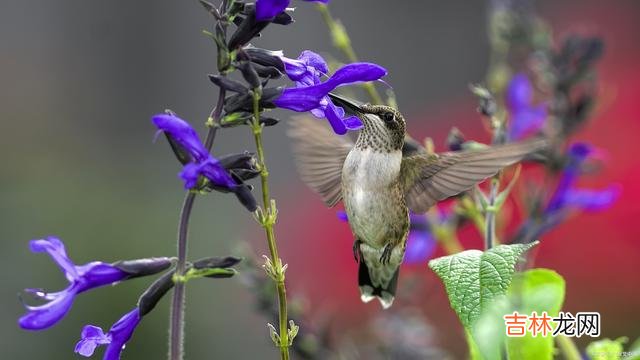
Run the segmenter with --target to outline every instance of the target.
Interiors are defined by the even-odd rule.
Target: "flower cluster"
[[[96,261],[81,265],[76,265],[68,258],[63,242],[57,238],[51,236],[44,239],[30,241],[30,248],[32,252],[46,252],[60,268],[69,282],[68,287],[58,292],[48,293],[38,289],[26,289],[25,291],[33,295],[38,299],[48,301],[44,305],[36,306],[26,306],[28,312],[19,319],[19,324],[22,328],[30,330],[39,330],[48,328],[59,322],[70,309],[77,295],[86,291],[107,285],[113,284],[136,277],[154,274],[170,267],[171,263],[170,259],[166,258],[143,259],[110,264]]]
[[[506,98],[506,102],[507,108],[511,117],[510,121],[509,138],[514,141],[520,139],[529,134],[537,132],[541,129],[547,116],[546,104],[542,103],[537,105],[532,104],[533,96],[533,91],[531,83],[526,75],[522,73],[518,73],[512,77],[507,89]]]
[[[170,268],[174,262],[174,259],[163,257],[128,260],[111,263],[96,261],[77,266],[68,256],[63,242],[56,237],[50,236],[45,238],[31,241],[30,246],[32,253],[46,252],[63,272],[70,285],[60,291],[49,293],[39,289],[25,289],[26,293],[33,295],[36,299],[45,301],[44,305],[36,306],[25,305],[27,313],[18,320],[19,326],[27,330],[43,330],[55,325],[69,312],[77,295],[90,290],[107,285],[114,285],[130,279],[157,274]],[[115,323],[107,333],[97,326],[86,325],[81,332],[81,339],[74,350],[79,354],[89,358],[99,344],[108,346],[104,354],[104,360],[118,360],[126,342],[132,337],[134,331],[144,316],[150,312],[160,300],[173,286],[173,270],[169,270],[152,284],[138,300],[138,305]],[[210,277],[227,277],[235,273],[228,268],[238,263],[240,259],[230,258],[208,258],[197,261],[191,265],[194,270],[203,272]]]
[[[152,120],[158,131],[164,133],[178,159],[184,166],[179,175],[184,182],[185,189],[213,189],[223,192],[233,192],[244,206],[251,212],[255,211],[257,207],[256,202],[251,193],[251,188],[243,182],[258,175],[258,171],[255,164],[255,160],[251,154],[246,153],[226,155],[223,159],[215,159],[200,140],[196,132],[189,124],[172,113],[168,113],[155,115]]]
[[[333,103],[328,96],[330,92],[341,86],[378,80],[386,75],[386,70],[379,65],[363,62],[347,64],[330,74],[327,64],[321,56],[309,50],[305,50],[296,59],[285,57],[281,51],[271,51],[252,46],[248,43],[270,23],[288,25],[292,20],[286,12],[289,0],[272,1],[262,0],[254,4],[240,4],[228,14],[238,26],[229,39],[221,32],[212,35],[218,47],[219,59],[219,74],[209,76],[212,82],[226,91],[235,93],[224,100],[225,115],[220,122],[222,126],[232,126],[246,124],[254,114],[254,102],[258,99],[261,124],[267,126],[277,124],[275,120],[263,117],[262,110],[277,107],[298,112],[310,112],[318,118],[326,118],[336,133],[341,135],[350,130],[360,129],[362,125],[356,117],[346,116],[344,109]],[[295,86],[267,87],[270,80],[281,78],[284,74]],[[225,76],[233,69],[239,69],[247,84],[246,85]]]

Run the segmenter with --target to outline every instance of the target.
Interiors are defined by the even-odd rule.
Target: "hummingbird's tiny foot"
[[[383,252],[379,260],[384,265],[388,264],[390,260],[391,254],[393,249],[393,245],[391,244],[387,244],[384,248]]]
[[[360,245],[362,242],[362,241],[358,239],[354,240],[354,241],[352,249],[354,258],[357,263],[359,263],[361,256]]]

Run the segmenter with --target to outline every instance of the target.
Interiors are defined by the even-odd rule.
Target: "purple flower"
[[[288,77],[295,82],[296,88],[285,88],[282,93],[273,103],[277,106],[299,112],[311,111],[313,115],[319,118],[327,118],[335,133],[342,135],[349,130],[356,130],[362,127],[361,121],[355,116],[345,117],[344,109],[335,105],[328,96],[329,92],[340,86],[355,83],[377,80],[386,75],[386,70],[378,65],[370,63],[354,63],[343,66],[325,81],[321,81],[322,76],[326,76],[328,69],[326,62],[317,53],[306,50],[296,59],[281,58],[285,66],[285,71]]]
[[[422,215],[410,214],[410,230],[408,235],[406,248],[405,250],[404,263],[409,264],[418,264],[425,263],[433,254],[436,248],[436,243],[435,239],[431,233],[429,224],[425,216]],[[340,220],[348,222],[348,217],[345,211],[338,211],[337,216]]]
[[[284,11],[290,5],[290,0],[256,0],[256,21],[264,21],[269,20],[273,18],[277,15]],[[327,3],[329,0],[305,0],[303,1],[312,2]]]
[[[184,161],[185,165],[179,176],[183,179],[185,189],[192,189],[197,186],[199,177],[203,176],[212,182],[213,185],[231,190],[235,188],[237,184],[218,160],[213,157],[205,147],[199,138],[195,130],[185,121],[172,114],[158,114],[153,117],[152,121],[157,128],[165,134],[171,143],[179,148],[178,151],[185,157]]]
[[[57,237],[48,237],[44,239],[30,241],[30,248],[32,252],[47,252],[64,273],[70,285],[60,292],[49,293],[36,289],[26,289],[25,291],[34,294],[38,299],[49,301],[41,306],[25,306],[28,312],[18,320],[20,327],[29,330],[41,330],[52,326],[62,319],[72,306],[75,296],[85,291],[102,286],[112,284],[128,278],[130,274],[112,265],[97,261],[78,266],[73,263],[67,256],[64,245]]]
[[[525,74],[519,73],[512,78],[507,88],[506,99],[507,107],[510,113],[511,117],[509,132],[509,136],[511,140],[518,140],[531,133],[540,130],[543,125],[547,115],[546,104],[540,104],[536,106],[532,104],[533,96],[533,91],[531,83]]]
[[[81,333],[81,339],[77,344],[75,348],[75,352],[83,356],[88,357],[92,356],[96,348],[101,345],[106,345],[107,347],[103,357],[104,360],[119,360],[126,343],[132,336],[134,331],[141,319],[138,307],[126,314],[115,323],[105,335],[101,327],[90,325],[85,326]]]
[[[592,190],[575,188],[575,185],[581,173],[582,165],[594,150],[591,145],[584,143],[576,143],[571,145],[568,151],[567,162],[564,168],[556,188],[546,208],[545,213],[550,214],[556,213],[565,209],[571,209],[587,211],[596,211],[605,209],[612,205],[621,193],[621,187],[617,184],[611,185],[603,190]]]

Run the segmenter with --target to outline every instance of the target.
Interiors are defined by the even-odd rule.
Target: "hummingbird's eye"
[[[386,112],[382,114],[382,119],[386,122],[388,123],[393,121],[395,117],[395,115],[391,112]]]

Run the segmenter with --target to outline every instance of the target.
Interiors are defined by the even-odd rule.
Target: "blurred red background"
[[[640,334],[640,313],[636,310],[640,302],[640,290],[638,279],[640,259],[640,227],[636,222],[640,217],[640,160],[636,148],[640,131],[640,108],[636,91],[640,78],[637,66],[640,62],[640,53],[637,42],[640,26],[632,7],[607,7],[603,2],[589,2],[580,7],[562,8],[561,4],[553,3],[553,9],[540,9],[541,14],[554,28],[554,39],[557,43],[566,34],[575,32],[600,36],[606,41],[605,57],[598,67],[600,76],[599,103],[591,122],[573,139],[592,143],[606,155],[603,169],[597,175],[581,178],[580,186],[603,188],[613,182],[622,184],[623,193],[616,203],[606,211],[576,216],[544,235],[535,257],[534,266],[553,269],[566,278],[567,286],[565,312],[598,311],[602,316],[602,336],[612,338],[628,335],[632,341]],[[327,210],[313,193],[305,188],[295,188],[300,193],[287,197],[288,202],[280,205],[283,212],[280,223],[282,244],[286,244],[282,255],[290,265],[289,292],[307,295],[312,313],[328,317],[342,326],[356,326],[382,310],[377,303],[364,304],[360,303],[356,281],[357,267],[351,253],[351,234],[348,226],[335,218],[336,209]],[[396,298],[395,308],[407,305],[419,306],[438,332],[437,341],[457,356],[464,354],[462,329],[449,305],[442,285],[426,264],[405,266],[401,274],[400,288],[410,283],[414,290],[412,297]],[[474,99],[470,95],[437,108],[424,109],[422,113],[407,114],[409,131],[416,139],[432,136],[439,151],[444,151],[444,140],[451,126],[457,126],[469,138],[488,140],[475,109]],[[480,238],[473,226],[466,226],[459,235],[466,248],[482,248]],[[585,346],[589,339],[580,339],[578,345]],[[434,256],[444,255],[440,248]]]

